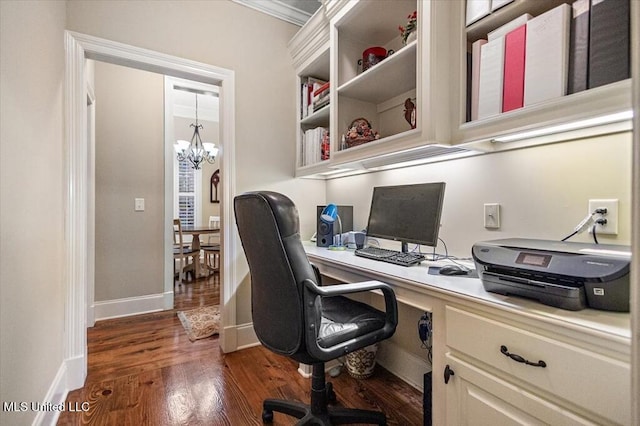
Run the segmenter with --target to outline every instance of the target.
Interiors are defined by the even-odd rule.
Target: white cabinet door
[[[454,425],[493,426],[508,425],[595,425],[600,423],[595,423],[568,410],[514,385],[498,378],[483,370],[451,355],[447,354],[445,358],[447,365],[452,372],[446,385],[446,406],[447,424]]]
[[[575,405],[604,418],[613,420],[620,424],[629,424],[630,390],[630,369],[629,362],[611,358],[582,347],[575,346],[559,340],[540,335],[500,321],[450,306],[446,307],[447,332],[447,346],[453,354],[459,353],[477,360],[478,365],[487,365],[494,369],[497,373],[514,381],[521,381],[532,389],[538,389],[537,393],[547,393]],[[515,360],[506,354],[510,354],[521,362]],[[524,358],[530,363],[525,365]],[[545,366],[538,366],[541,361]]]

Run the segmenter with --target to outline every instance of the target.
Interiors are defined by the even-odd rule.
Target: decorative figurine
[[[404,116],[406,121],[410,124],[412,129],[416,129],[416,110],[415,105],[412,101],[411,98],[407,98],[404,103]]]

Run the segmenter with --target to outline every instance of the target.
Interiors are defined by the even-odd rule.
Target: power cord
[[[448,250],[447,246],[445,242],[441,237],[439,240],[442,244],[444,248],[445,252],[444,254],[440,253],[436,253],[436,247],[433,248],[433,252],[431,254],[425,253],[424,254],[421,250],[417,250],[422,254],[431,256],[425,260],[430,261],[449,260],[455,264],[464,268],[468,268],[466,266],[460,263],[456,262],[456,260],[465,261],[469,261],[474,260],[470,257],[466,258],[461,258],[448,254]]]
[[[595,244],[599,244],[596,233],[597,233],[597,225],[606,225],[607,221],[607,219],[603,218],[598,218],[593,225],[592,230],[592,234]]]
[[[573,232],[562,239],[561,241],[565,241],[572,237],[585,231],[590,227],[593,226],[592,233],[595,243],[598,244],[596,233],[596,227],[599,223],[600,225],[606,224],[606,218],[598,218],[597,220],[593,220],[595,215],[607,215],[607,208],[596,208],[593,212],[589,214],[575,227]]]
[[[432,334],[433,330],[432,319],[432,314],[428,312],[424,312],[420,318],[418,322],[418,332],[419,338],[422,343],[421,347],[427,350],[428,361],[432,364]]]

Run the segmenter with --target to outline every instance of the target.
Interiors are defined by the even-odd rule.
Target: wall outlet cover
[[[596,233],[601,234],[618,235],[618,199],[589,199],[589,213],[593,213],[598,208],[607,208],[607,213],[603,215],[597,214],[593,216],[594,221],[600,218],[605,218],[608,222],[604,225],[596,225]],[[592,232],[592,228],[590,228],[588,232]]]

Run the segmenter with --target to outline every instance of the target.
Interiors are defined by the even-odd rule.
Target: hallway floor
[[[70,392],[66,402],[78,408],[78,412],[64,411],[60,416],[58,425],[240,425],[261,425],[262,399],[270,397],[281,397],[308,402],[311,380],[303,378],[297,371],[297,364],[289,359],[272,353],[260,346],[225,354],[220,350],[218,336],[190,342],[175,312],[219,302],[220,277],[216,275],[174,287],[176,310],[101,321],[88,330],[88,376],[83,388]],[[364,380],[353,379],[345,372],[332,379],[339,404],[349,407],[380,409],[387,413],[389,425],[422,425],[422,394],[377,365],[374,377]],[[295,425],[294,418],[276,413],[273,425]],[[88,411],[82,412],[83,402]]]

